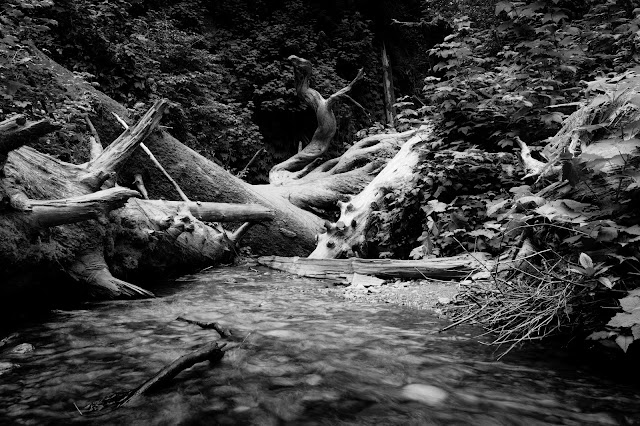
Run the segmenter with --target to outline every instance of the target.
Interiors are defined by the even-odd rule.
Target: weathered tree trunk
[[[486,254],[478,252],[471,255],[466,255],[444,258],[416,260],[372,259],[351,258],[347,259],[329,259],[268,256],[259,258],[259,263],[265,266],[303,276],[313,278],[328,279],[341,282],[349,281],[350,277],[355,273],[376,276],[383,278],[395,278],[418,279],[426,278],[449,279],[459,279],[469,275],[477,270],[484,270],[489,263]]]
[[[395,98],[392,74],[392,70],[388,56],[385,43],[383,41],[381,49],[381,56],[383,75],[383,87],[385,110],[385,116],[387,124],[391,126],[395,126]]]

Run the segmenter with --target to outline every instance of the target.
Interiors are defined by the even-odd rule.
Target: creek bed
[[[15,366],[0,376],[0,424],[183,424],[187,425],[238,424],[275,425],[394,424],[436,425],[637,424],[640,420],[640,387],[616,383],[586,372],[568,360],[538,348],[515,352],[496,363],[494,350],[475,340],[478,329],[460,328],[442,334],[436,331],[448,323],[427,312],[386,304],[352,303],[325,288],[324,282],[295,277],[261,268],[236,267],[218,269],[184,278],[158,292],[159,298],[139,301],[115,301],[89,305],[84,309],[54,312],[45,323],[18,328],[16,337],[0,351],[0,364]],[[220,338],[216,332],[175,320],[178,316],[205,322],[219,322],[243,338],[239,346],[228,351],[216,367],[201,363],[181,373],[168,386],[123,408],[81,415],[78,409],[115,392],[132,390],[175,359],[204,344]],[[10,352],[11,347],[26,343],[34,346],[20,354]]]

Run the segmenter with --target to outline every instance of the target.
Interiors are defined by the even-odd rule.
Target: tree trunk
[[[469,275],[478,270],[489,268],[486,254],[478,252],[472,254],[443,258],[416,260],[372,259],[351,258],[347,259],[327,259],[271,256],[261,257],[257,260],[262,265],[306,277],[332,280],[340,282],[348,282],[350,277],[355,273],[376,276],[383,278],[394,278],[417,279],[425,278],[450,279],[459,279]]]
[[[383,86],[385,110],[385,115],[387,125],[394,127],[395,123],[395,97],[393,84],[392,71],[387,52],[385,43],[383,41],[381,51],[381,56],[383,75]]]

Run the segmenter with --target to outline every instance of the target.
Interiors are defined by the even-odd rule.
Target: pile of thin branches
[[[575,331],[576,327],[582,328],[595,321],[593,305],[598,303],[599,298],[593,286],[569,267],[569,263],[559,256],[549,259],[542,256],[524,260],[516,267],[512,268],[507,277],[496,274],[489,280],[463,283],[454,303],[446,307],[446,312],[454,322],[446,329],[462,324],[479,324],[495,339],[489,344],[507,348],[498,356],[499,360],[519,344],[528,341],[534,341]]]

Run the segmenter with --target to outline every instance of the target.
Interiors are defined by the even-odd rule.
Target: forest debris
[[[346,283],[351,275],[355,273],[389,278],[394,277],[417,279],[426,277],[443,279],[462,278],[483,267],[480,263],[491,263],[485,253],[476,252],[472,255],[466,254],[458,256],[416,260],[374,259],[351,258],[347,259],[318,259],[294,257],[266,256],[258,258],[259,264],[298,275],[307,277],[333,280]]]
[[[118,408],[128,404],[149,393],[163,386],[185,369],[189,368],[196,364],[207,360],[213,363],[218,362],[224,355],[225,344],[220,345],[216,342],[212,342],[203,346],[199,349],[182,356],[165,367],[135,390],[130,392],[122,392],[109,395],[101,400],[90,404],[84,407],[84,411],[98,411],[108,408]]]
[[[217,322],[201,322],[196,320],[192,320],[182,317],[178,317],[176,320],[196,325],[204,329],[213,329],[223,338],[232,338],[233,334],[230,329],[223,327]]]

